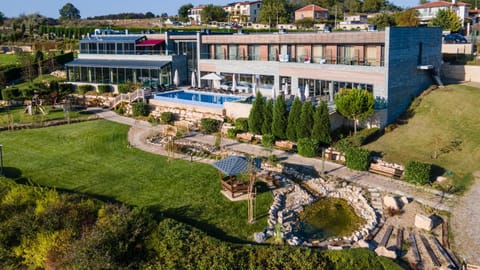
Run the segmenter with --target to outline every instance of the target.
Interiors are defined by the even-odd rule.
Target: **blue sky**
[[[157,15],[165,12],[171,15],[177,14],[179,7],[184,4],[192,3],[193,5],[208,4],[223,5],[228,3],[235,2],[235,0],[156,0],[72,0],[68,1],[62,0],[1,0],[2,3],[9,2],[0,6],[0,11],[4,13],[6,17],[12,17],[17,16],[22,13],[28,14],[36,12],[46,16],[55,18],[59,17],[59,9],[65,4],[69,2],[79,9],[81,14],[82,18],[99,15],[113,14],[127,12],[140,12],[144,13],[150,11]],[[393,0],[392,2],[402,7],[407,7],[416,5],[419,1],[417,0]]]

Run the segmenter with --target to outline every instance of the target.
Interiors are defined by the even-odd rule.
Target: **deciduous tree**
[[[271,26],[275,26],[281,23],[285,23],[289,21],[289,16],[286,10],[286,0],[263,0],[259,15],[259,19],[260,23],[267,24]]]
[[[349,119],[354,121],[354,132],[356,135],[357,127],[357,121],[364,121],[366,118],[374,113],[374,108],[375,100],[372,93],[370,93],[366,90],[360,89],[346,89],[335,95],[335,104],[338,112],[345,117]]]
[[[183,5],[179,8],[178,13],[179,20],[183,22],[187,22],[188,20],[188,16],[189,10],[193,8],[194,6],[191,3]],[[163,19],[163,16],[162,17]]]
[[[456,13],[450,10],[444,9],[440,10],[439,10],[435,18],[432,20],[430,25],[436,27],[441,27],[443,30],[448,31],[455,32],[459,31],[462,27],[461,19],[458,17]]]
[[[65,20],[77,20],[81,18],[80,13],[80,11],[72,4],[70,3],[66,3],[60,10],[59,9],[60,19]]]
[[[211,4],[209,5],[208,5],[202,10],[200,14],[203,22],[218,21],[226,21],[227,15],[226,11],[220,6],[216,6]]]
[[[396,24],[399,26],[418,26],[419,22],[418,15],[418,10],[414,9],[409,9],[407,10],[406,10],[397,14],[396,19]]]

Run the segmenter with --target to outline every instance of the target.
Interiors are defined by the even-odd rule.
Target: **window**
[[[222,45],[216,44],[215,47],[215,59],[218,60],[222,60],[224,59],[224,55]]]
[[[325,51],[324,53],[325,47],[322,45],[313,45],[311,58],[313,63],[325,63]]]
[[[229,48],[229,58],[227,59],[232,60],[237,60],[239,59],[238,54],[238,45],[229,45],[228,50]]]
[[[251,60],[260,60],[260,46],[258,45],[248,45],[248,59]]]
[[[276,45],[270,45],[272,44],[268,45],[268,60],[271,61],[277,61],[278,57],[277,58],[278,53],[278,49]]]
[[[377,61],[376,52],[376,46],[366,46],[365,49],[365,64],[368,65],[378,65]]]

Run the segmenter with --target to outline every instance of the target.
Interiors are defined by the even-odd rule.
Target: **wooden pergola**
[[[246,194],[252,189],[251,185],[255,182],[253,181],[246,182],[238,179],[237,176],[241,174],[250,173],[251,169],[247,160],[245,157],[237,156],[231,156],[216,162],[212,164],[218,171],[219,178],[222,186],[222,190],[230,192],[231,198],[241,195]]]

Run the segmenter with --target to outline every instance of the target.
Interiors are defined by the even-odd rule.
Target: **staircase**
[[[111,104],[110,108],[116,108],[119,104],[124,103],[130,104],[131,103],[140,100],[145,101],[146,99],[147,98],[151,96],[151,90],[138,89],[133,92],[125,94],[121,94],[116,97],[115,98]]]

